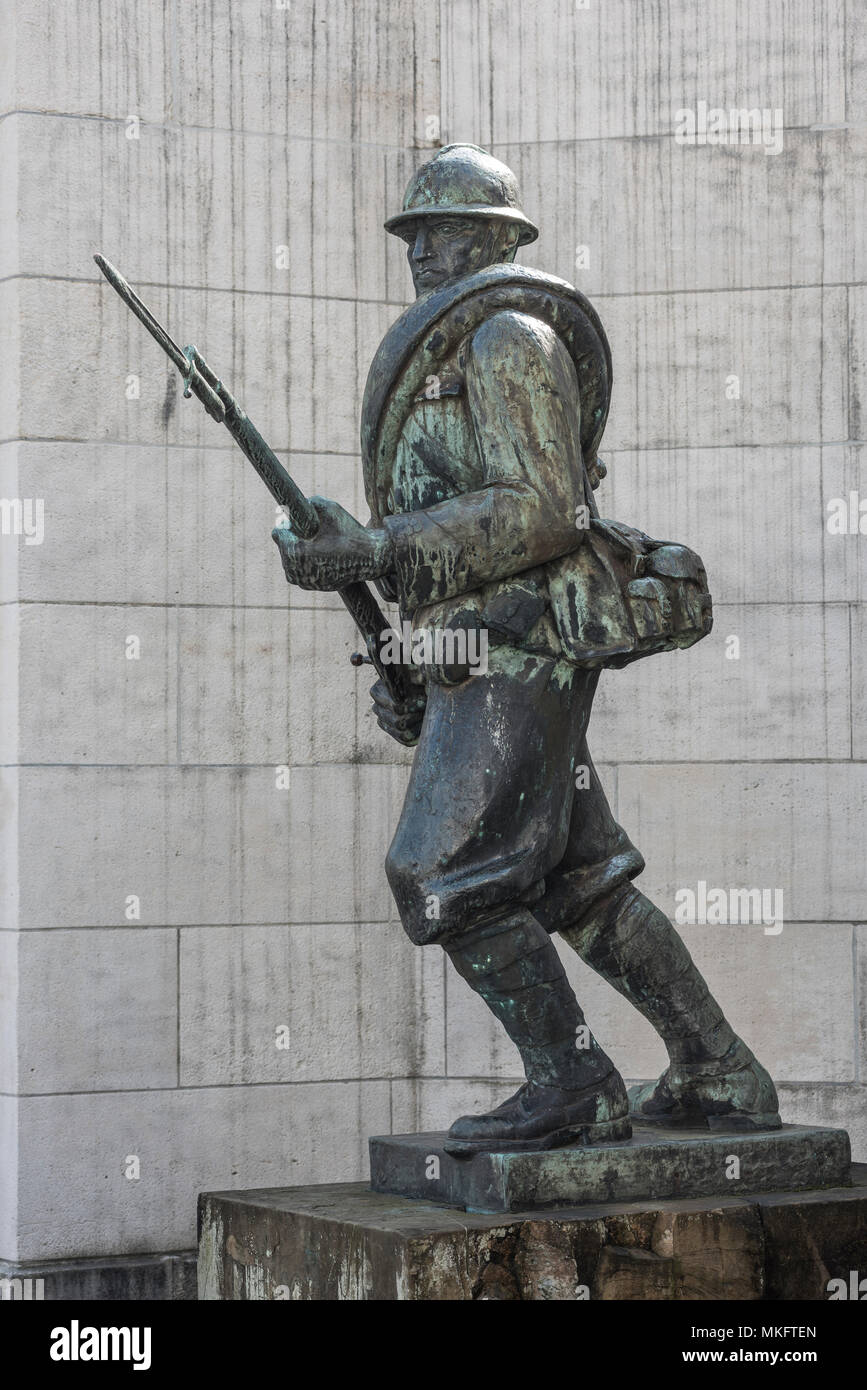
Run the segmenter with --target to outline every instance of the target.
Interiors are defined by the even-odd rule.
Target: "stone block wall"
[[[335,598],[287,590],[272,542],[273,502],[224,432],[182,395],[177,375],[95,270],[94,250],[115,261],[181,343],[196,341],[306,490],[336,497],[363,517],[358,450],[359,399],[374,347],[412,293],[401,244],[381,231],[414,166],[447,140],[478,141],[513,165],[542,236],[521,258],[573,281],[592,297],[612,338],[615,377],[601,512],[693,545],[705,558],[717,606],[714,634],[698,648],[603,677],[590,742],[616,812],[647,857],[644,885],[673,916],[680,888],[782,889],[785,925],[684,926],[684,935],[734,1021],[780,1080],[785,1119],[849,1126],[856,1154],[867,1158],[865,1019],[865,536],[828,531],[828,501],[867,493],[864,477],[865,237],[859,197],[865,174],[865,21],[857,0],[725,0],[701,9],[686,0],[327,0],[57,6],[12,0],[0,75],[0,323],[0,497],[44,502],[44,537],[0,536],[2,929],[0,933],[0,1259],[24,1261],[176,1251],[193,1245],[197,1191],[362,1178],[368,1133],[435,1127],[514,1088],[517,1055],[435,949],[413,949],[394,919],[381,866],[407,777],[408,758],[375,729],[351,623]],[[655,1075],[665,1056],[650,1028],[570,955],[567,963],[592,1026],[630,1079]],[[677,111],[699,105],[781,111],[781,146],[676,143]]]

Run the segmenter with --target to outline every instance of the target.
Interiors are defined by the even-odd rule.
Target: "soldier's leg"
[[[526,908],[505,912],[495,921],[462,933],[457,944],[443,943],[456,970],[490,1008],[520,1052],[527,1082],[511,1099],[485,1116],[463,1116],[451,1126],[447,1148],[456,1154],[482,1147],[549,1147],[568,1142],[589,1142],[629,1137],[625,1087],[615,1067],[591,1034],[550,937]]]
[[[450,1145],[456,1153],[487,1147],[530,1148],[628,1135],[626,1092],[621,1077],[589,1033],[552,941],[532,914],[532,903],[542,895],[544,875],[561,859],[570,823],[574,752],[583,738],[591,681],[551,661],[499,649],[491,654],[488,671],[453,687],[430,684],[425,719],[401,819],[385,867],[405,928],[413,941],[442,943],[457,971],[484,1000],[520,1050],[528,1081],[505,1105],[487,1115],[460,1118],[450,1132]]]
[[[586,789],[577,795],[564,859],[550,878],[545,900],[536,910],[548,930],[557,930],[581,957],[626,998],[649,1020],[665,1041],[671,1064],[659,1082],[629,1092],[633,1118],[687,1123],[734,1124],[756,1129],[780,1127],[774,1084],[746,1045],[736,1036],[670,920],[630,881],[644,867],[642,858],[614,820],[585,745],[579,757],[589,772]]]
[[[750,1129],[779,1128],[777,1092],[769,1075],[732,1029],[676,930],[659,908],[630,883],[617,888],[596,903],[576,925],[561,932],[579,955],[633,1004],[659,1032],[669,1053],[670,1065],[658,1082],[630,1090],[631,1109],[635,1118],[673,1122],[735,1125]]]

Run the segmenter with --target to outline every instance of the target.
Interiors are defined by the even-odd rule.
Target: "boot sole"
[[[477,1153],[541,1152],[569,1145],[580,1146],[629,1140],[632,1136],[632,1125],[629,1117],[598,1123],[566,1126],[543,1136],[526,1140],[444,1140],[443,1149],[452,1156],[459,1158],[470,1157]]]
[[[779,1112],[753,1113],[737,1112],[725,1115],[706,1115],[700,1111],[675,1111],[668,1113],[648,1115],[632,1111],[630,1117],[634,1123],[650,1126],[678,1129],[734,1130],[740,1132],[755,1132],[779,1130],[783,1124]]]
[[[730,1115],[708,1116],[707,1121],[709,1128],[713,1130],[733,1129],[739,1131],[759,1131],[776,1130],[782,1127],[781,1116],[776,1112],[769,1112],[764,1114],[757,1114],[735,1113]]]

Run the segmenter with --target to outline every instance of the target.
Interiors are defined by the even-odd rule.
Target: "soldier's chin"
[[[429,275],[413,275],[413,284],[415,287],[415,295],[427,295],[429,289],[435,289],[445,281],[445,275]]]
[[[414,285],[417,295],[425,293],[432,289],[437,288],[446,282],[449,278],[446,273],[439,271],[430,271],[426,272],[418,272],[413,277]]]

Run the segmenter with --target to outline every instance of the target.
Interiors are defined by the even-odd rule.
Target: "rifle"
[[[319,522],[315,510],[240,406],[193,345],[181,350],[150,312],[122,275],[102,256],[96,253],[94,260],[106,279],[165,352],[183,376],[185,398],[195,395],[213,419],[226,426],[236,443],[267,486],[271,494],[287,515],[291,529],[300,539],[311,539],[318,532]],[[367,657],[354,653],[350,659],[355,666],[370,661],[396,702],[404,702],[410,693],[401,667],[383,664],[380,655],[380,638],[390,631],[390,625],[365,582],[349,583],[337,591],[364,638]]]

